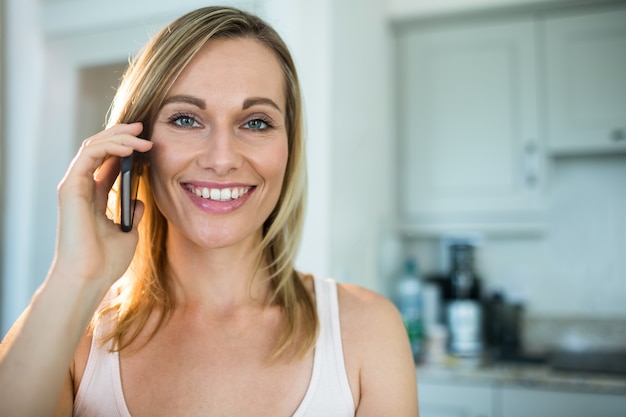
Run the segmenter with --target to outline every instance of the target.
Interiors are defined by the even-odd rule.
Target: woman
[[[287,48],[273,29],[256,17],[232,8],[206,7],[183,16],[155,36],[129,66],[112,106],[109,127],[85,141],[59,187],[59,228],[55,258],[48,275],[29,307],[3,341],[0,372],[0,410],[2,415],[113,416],[414,416],[418,414],[415,372],[406,333],[396,310],[387,300],[367,290],[298,273],[293,266],[303,218],[305,167],[299,86],[295,68]],[[143,155],[140,193],[133,230],[125,234],[112,218],[115,198],[108,198],[119,171],[119,159],[135,152]]]

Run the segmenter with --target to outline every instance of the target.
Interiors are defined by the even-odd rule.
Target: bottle
[[[408,335],[414,359],[416,362],[420,359],[422,351],[423,335],[422,289],[422,284],[418,270],[417,262],[413,258],[409,258],[405,261],[403,271],[398,278],[395,287],[395,303],[403,319]]]
[[[449,331],[449,352],[455,356],[466,357],[478,357],[482,355],[484,346],[483,337],[483,314],[482,310],[480,280],[474,271],[473,258],[473,247],[469,245],[453,245],[451,249],[452,269],[450,275],[450,293],[451,297],[447,304],[446,311],[446,319]]]
[[[450,275],[451,294],[453,299],[462,300],[470,299],[471,300],[479,300],[481,291],[479,278],[476,274],[474,270],[473,247],[470,245],[458,244],[451,246],[452,269]]]

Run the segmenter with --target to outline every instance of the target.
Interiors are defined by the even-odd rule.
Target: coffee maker
[[[484,351],[483,332],[483,312],[481,300],[481,281],[475,271],[474,262],[474,253],[475,245],[465,242],[449,244],[450,268],[447,280],[448,288],[445,304],[445,316],[449,334],[448,349],[450,354],[460,357],[480,357]]]

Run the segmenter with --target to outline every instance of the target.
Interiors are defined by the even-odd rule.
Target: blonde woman
[[[259,18],[232,8],[208,7],[184,15],[155,36],[133,60],[113,101],[108,128],[85,141],[58,188],[60,217],[55,258],[46,279],[4,341],[0,353],[0,414],[4,416],[235,416],[412,417],[418,415],[415,370],[403,324],[391,302],[367,290],[297,272],[293,264],[301,232],[306,182],[301,100],[296,71],[287,48],[275,31]],[[117,187],[120,159],[133,153],[143,156],[135,168],[142,173],[133,229],[125,234],[118,225]]]

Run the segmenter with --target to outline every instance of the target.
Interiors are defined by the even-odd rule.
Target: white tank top
[[[355,417],[354,401],[351,392],[345,367],[341,337],[337,289],[335,280],[315,278],[316,303],[320,326],[320,332],[315,345],[313,369],[308,388],[298,408],[292,417]],[[104,346],[98,342],[104,332],[100,323],[95,330],[85,371],[75,399],[73,417],[131,417],[125,402],[120,376],[119,357],[118,352],[110,352],[110,345]]]

